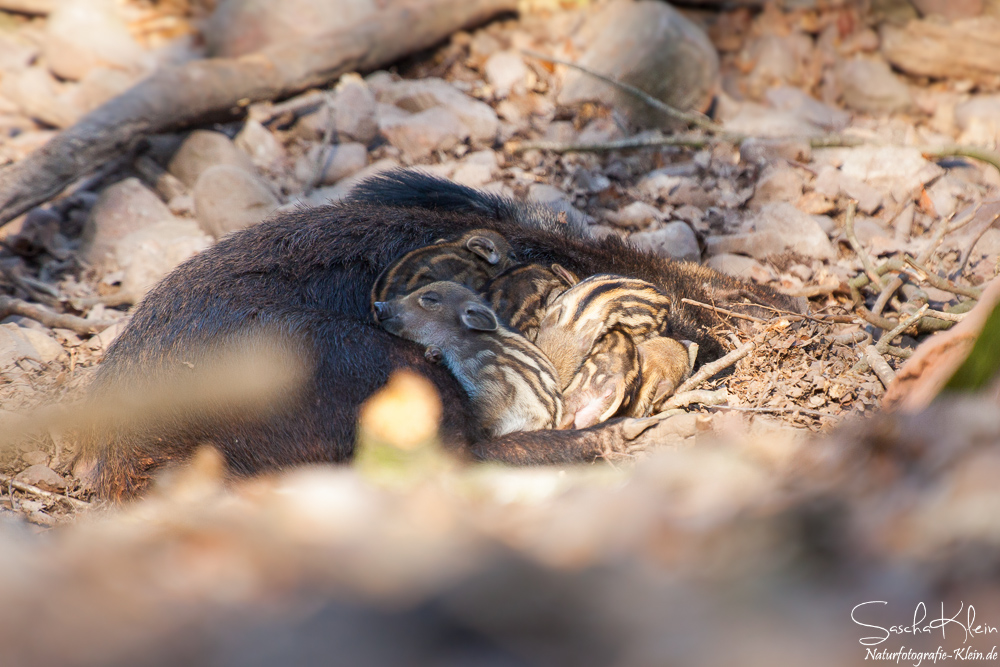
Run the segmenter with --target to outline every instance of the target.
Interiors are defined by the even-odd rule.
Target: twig
[[[862,263],[865,272],[871,281],[875,284],[881,285],[881,277],[878,273],[875,265],[871,258],[862,246],[855,232],[855,222],[857,202],[853,199],[849,201],[845,221],[845,233],[848,240],[854,251]]]
[[[115,323],[111,321],[90,321],[74,315],[54,313],[38,305],[5,295],[0,295],[0,320],[13,314],[32,319],[50,328],[61,328],[68,329],[80,335],[92,335],[100,332]]]
[[[762,324],[768,323],[767,320],[739,313],[686,298],[682,298],[680,302],[691,305],[711,310],[717,313]]]
[[[956,156],[973,158],[987,163],[993,166],[1000,172],[1000,156],[997,152],[975,146],[963,145],[950,145],[937,148],[925,147],[921,148],[921,152],[925,157],[932,158],[939,158]]]
[[[577,70],[611,85],[634,96],[654,108],[671,117],[681,121],[713,132],[724,133],[723,128],[702,114],[682,111],[665,103],[642,90],[636,87],[600,73],[582,65],[529,50],[524,50],[521,52],[530,57],[546,62],[563,65]]]
[[[880,354],[885,352],[892,340],[901,335],[909,328],[917,323],[930,308],[925,304],[912,315],[900,320],[898,325],[883,334],[875,345],[876,349]]]
[[[757,342],[750,341],[717,360],[704,365],[693,375],[678,387],[675,394],[679,394],[694,389],[702,383],[715,375],[721,371],[733,365],[751,352],[757,347]]]
[[[841,419],[845,416],[813,410],[796,406],[792,407],[750,407],[723,405],[706,405],[706,407],[713,409],[730,410],[753,413],[765,413],[784,414],[799,413],[815,417],[835,419]]]
[[[718,390],[694,390],[676,393],[668,399],[663,405],[662,410],[667,410],[687,407],[693,404],[697,404],[709,406],[725,404],[728,400],[729,396],[727,389],[723,388]]]
[[[336,117],[334,110],[333,97],[331,93],[326,93],[324,102],[328,111],[329,121],[318,149],[317,159],[317,163],[312,177],[306,185],[305,192],[307,194],[314,190],[320,182],[333,157],[333,152],[329,150],[336,132]]]
[[[794,297],[802,297],[811,298],[819,296],[824,296],[832,294],[840,289],[841,283],[839,282],[819,285],[806,286],[796,289],[779,289],[778,291],[783,294]]]
[[[889,386],[895,378],[895,373],[874,345],[870,345],[865,348],[864,354],[866,361],[871,368],[885,387]]]
[[[966,317],[968,313],[952,313],[929,309],[928,308],[926,315],[933,318],[953,322],[960,322]]]
[[[61,501],[66,503],[75,509],[90,509],[91,503],[73,498],[63,494],[54,493],[26,483],[22,482],[0,472],[0,482],[6,482],[9,487],[44,498],[55,501]]]
[[[712,138],[698,134],[683,134],[667,136],[657,134],[652,136],[643,135],[605,142],[583,144],[579,143],[567,143],[551,141],[508,142],[506,149],[513,153],[521,153],[530,150],[544,150],[558,153],[573,152],[604,152],[652,147],[671,146],[679,146],[699,149],[713,142]]]
[[[978,288],[968,287],[958,284],[931,271],[916,259],[906,256],[903,260],[914,268],[921,272],[921,279],[938,289],[960,295],[969,297],[975,299],[979,299],[982,293],[982,289]]]

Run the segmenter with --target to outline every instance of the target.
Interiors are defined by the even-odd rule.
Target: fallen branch
[[[47,327],[68,329],[80,335],[94,335],[115,323],[111,321],[92,321],[73,315],[55,313],[41,306],[12,297],[0,294],[0,320],[12,315],[24,317],[34,320]]]
[[[927,158],[960,157],[967,157],[979,160],[988,163],[1000,171],[1000,153],[984,148],[974,146],[962,145],[949,145],[944,147],[934,148],[927,147],[920,149],[923,156]]]
[[[709,406],[714,406],[724,404],[728,401],[729,395],[727,390],[725,388],[717,390],[694,390],[676,393],[672,396],[664,403],[661,411],[684,408],[694,404]]]
[[[78,510],[87,509],[91,508],[91,503],[73,498],[66,495],[51,492],[29,484],[22,482],[4,474],[0,473],[0,483],[6,483],[9,487],[50,500],[63,502]]]
[[[717,360],[704,365],[693,375],[678,387],[674,395],[679,394],[692,390],[721,371],[735,364],[755,349],[757,345],[754,341],[750,341]]]
[[[767,323],[767,320],[743,314],[708,304],[685,298],[681,298],[682,303],[710,310],[720,314],[761,324]]]
[[[743,412],[754,413],[789,414],[793,414],[798,413],[820,418],[840,419],[845,416],[800,407],[796,406],[792,407],[750,407],[723,405],[707,405],[708,408],[724,410],[731,410]]]
[[[871,368],[885,387],[889,386],[895,377],[895,374],[891,367],[874,345],[870,345],[865,348],[864,353],[865,359]]]
[[[498,13],[517,10],[517,0],[399,0],[367,20],[300,42],[278,44],[257,53],[235,58],[215,58],[162,68],[122,94],[89,113],[25,159],[0,170],[0,225],[59,194],[65,187],[93,169],[123,153],[144,136],[241,112],[252,102],[286,97],[311,87],[323,85],[350,71],[369,71],[436,44],[456,30],[482,22]]]

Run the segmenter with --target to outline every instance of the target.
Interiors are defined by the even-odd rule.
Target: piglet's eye
[[[440,302],[440,296],[435,292],[428,292],[420,296],[419,301],[421,306],[426,307],[432,307],[438,305]]]

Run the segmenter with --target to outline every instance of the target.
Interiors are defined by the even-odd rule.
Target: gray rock
[[[811,122],[794,111],[784,111],[749,102],[745,102],[738,105],[733,114],[725,120],[724,125],[727,130],[735,133],[758,137],[812,137],[824,134],[823,128]]]
[[[638,232],[631,235],[628,239],[639,249],[646,250],[662,256],[682,261],[689,261],[696,262],[700,260],[701,254],[695,233],[687,223],[674,221],[666,224],[663,228],[655,230]]]
[[[789,86],[782,86],[767,90],[765,97],[769,104],[779,110],[794,113],[808,122],[829,131],[842,131],[849,123],[852,117],[849,113],[816,100],[801,89]]]
[[[40,53],[40,48],[38,44],[26,37],[18,31],[0,33],[0,70],[7,72],[15,71],[26,68],[34,62]]]
[[[45,465],[32,465],[15,476],[15,480],[32,485],[47,491],[56,492],[61,492],[66,490],[66,483],[64,479],[54,471]]]
[[[803,190],[804,178],[798,169],[787,165],[776,164],[765,169],[758,180],[753,198],[749,202],[750,208],[759,209],[765,204],[778,201],[791,202],[797,202],[802,195]]]
[[[337,140],[341,142],[356,141],[366,145],[370,144],[379,131],[376,116],[376,96],[363,79],[354,73],[343,76],[335,89],[335,96],[332,103],[333,122]]]
[[[30,466],[35,465],[47,465],[50,456],[45,452],[40,450],[35,450],[33,451],[26,452],[21,455],[21,459]]]
[[[225,135],[218,132],[203,130],[195,130],[185,139],[168,164],[168,171],[176,177],[189,188],[193,188],[198,181],[201,174],[209,168],[218,165],[228,165],[240,168],[253,173],[253,166],[247,154],[237,148],[235,144]]]
[[[92,111],[114,97],[118,96],[133,85],[139,77],[136,73],[104,67],[98,67],[90,70],[81,80],[77,89],[71,94],[74,106],[84,113]]]
[[[669,204],[678,206],[691,205],[701,208],[706,208],[715,204],[715,197],[704,189],[701,183],[696,178],[685,176],[677,176],[654,170],[641,179],[637,185],[639,191],[647,196],[660,199]]]
[[[44,332],[10,323],[0,325],[0,371],[10,367],[23,359],[30,359],[40,363],[48,363],[58,358],[63,352],[62,346],[50,336]]]
[[[961,140],[965,142],[995,144],[1000,138],[1000,95],[993,94],[989,95],[974,95],[968,100],[956,106],[954,111],[955,123],[963,133]]]
[[[983,13],[985,3],[984,0],[910,0],[922,16],[936,15],[950,21],[978,16]]]
[[[44,56],[49,68],[62,79],[80,80],[92,69],[102,67],[135,71],[143,68],[144,51],[134,40],[114,0],[65,0],[57,4],[47,20],[44,44]]]
[[[719,272],[747,280],[752,280],[758,283],[766,283],[776,279],[776,276],[772,270],[762,265],[756,260],[747,256],[724,253],[710,257],[704,265]]]
[[[130,234],[156,223],[173,220],[174,216],[156,194],[147,188],[137,178],[128,178],[105,189],[91,209],[83,233],[82,255],[89,263],[106,268],[118,242]]]
[[[457,183],[471,187],[479,188],[492,181],[498,167],[498,157],[494,151],[488,149],[471,153],[464,158],[450,178]]]
[[[268,170],[278,167],[285,156],[285,149],[279,140],[266,128],[259,121],[252,119],[248,119],[239,133],[233,141],[234,145],[248,156],[252,164],[259,169]]]
[[[820,169],[813,183],[813,190],[831,199],[844,196],[857,200],[858,204],[858,210],[864,214],[871,215],[883,205],[883,197],[879,191],[860,180],[845,174],[835,167],[826,165]]]
[[[944,171],[941,167],[925,159],[918,148],[890,146],[860,146],[848,149],[829,149],[822,152],[840,163],[840,171],[845,175],[876,189],[885,197],[890,196],[898,203],[903,203],[920,187],[942,175]]]
[[[322,157],[325,167],[320,179],[320,185],[333,185],[365,168],[368,164],[368,150],[362,143],[346,143],[336,144],[323,151]],[[311,150],[312,164],[316,165],[316,160],[319,156],[318,151]]]
[[[885,21],[880,28],[880,47],[883,55],[893,66],[907,73],[939,79],[952,80],[968,79],[991,89],[995,88],[1000,72],[1000,19],[991,15],[949,23],[937,19],[913,20],[897,26]]]
[[[390,116],[380,114],[379,127],[381,132],[392,145],[400,149],[409,160],[414,161],[427,157],[437,150],[448,150],[469,137],[469,130],[460,117],[448,108],[441,106],[435,106],[416,113]]]
[[[487,82],[493,87],[496,97],[503,98],[512,92],[524,92],[526,80],[529,74],[529,70],[520,54],[515,51],[500,51],[491,55],[487,60],[484,66],[484,71]]]
[[[842,61],[837,68],[837,75],[842,91],[844,104],[848,107],[859,111],[871,113],[889,113],[906,111],[912,107],[913,100],[908,87],[893,73],[885,61],[856,57],[850,60]]]
[[[812,155],[812,150],[809,142],[801,139],[769,139],[753,137],[743,141],[740,146],[740,158],[743,162],[753,164],[766,164],[779,160],[787,160],[807,163],[811,161]]]
[[[589,216],[573,206],[569,198],[564,192],[553,186],[547,184],[535,183],[530,186],[528,192],[528,200],[545,205],[556,211],[565,213],[570,224],[588,224],[592,221]]]
[[[660,220],[664,214],[657,208],[647,203],[640,201],[636,201],[615,212],[613,211],[607,214],[608,221],[617,226],[626,227],[644,228],[652,222]]]
[[[407,80],[394,82],[375,92],[379,102],[394,105],[408,112],[417,113],[437,107],[444,107],[458,117],[467,129],[468,135],[474,142],[491,144],[495,141],[499,127],[499,120],[494,110],[489,105],[469,97],[444,80],[435,77],[417,80]],[[380,130],[383,122],[380,109]]]
[[[128,235],[116,244],[114,250],[115,261],[122,271],[121,290],[140,298],[179,264],[212,245],[212,238],[205,234],[195,220],[173,219],[155,223]]]
[[[765,205],[754,219],[755,232],[712,237],[707,240],[708,253],[713,255],[725,253],[742,254],[761,259],[790,250],[806,257],[829,260],[836,258],[836,251],[827,235],[813,217],[801,212],[790,203],[776,203]]]
[[[268,186],[253,174],[237,167],[223,164],[210,167],[201,174],[193,190],[196,216],[202,229],[217,239],[230,232],[245,228],[259,223],[278,208],[279,202]]]
[[[297,43],[314,36],[348,27],[374,14],[381,5],[374,0],[284,0],[278,3],[271,0],[222,0],[206,24],[203,33],[213,56],[234,57],[258,51],[266,47],[282,43]]]
[[[585,23],[574,39],[585,50],[577,62],[604,75],[627,81],[676,108],[704,110],[719,86],[719,61],[715,48],[701,29],[666,3],[642,0],[633,3],[609,3],[604,9],[589,13]],[[559,104],[568,106],[591,100],[597,100],[616,108],[625,108],[636,122],[660,125],[665,121],[662,114],[651,113],[647,106],[605,84],[575,70],[570,70],[566,75],[558,100]]]

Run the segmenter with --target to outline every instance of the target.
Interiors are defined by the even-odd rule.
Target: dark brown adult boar
[[[96,406],[138,393],[136,382],[145,388],[167,385],[211,356],[204,350],[240,346],[266,350],[284,346],[304,361],[304,381],[258,409],[234,403],[199,401],[199,410],[161,412],[153,419],[111,420],[86,436],[75,470],[93,480],[100,495],[120,499],[141,492],[153,472],[167,462],[186,459],[201,443],[212,443],[221,450],[234,474],[250,474],[305,462],[346,461],[353,454],[358,407],[399,368],[410,368],[432,380],[447,407],[441,426],[443,443],[474,457],[518,464],[584,461],[644,445],[642,434],[652,420],[616,419],[586,430],[520,432],[489,439],[472,418],[471,405],[455,378],[443,367],[426,362],[423,347],[383,332],[372,319],[369,300],[374,280],[388,265],[414,249],[479,228],[493,229],[508,239],[521,261],[561,265],[582,278],[604,272],[638,277],[662,287],[676,305],[670,312],[672,334],[699,343],[701,361],[718,356],[723,348],[705,330],[720,320],[713,312],[684,308],[681,296],[746,312],[766,313],[740,304],[746,299],[791,310],[794,302],[765,288],[726,277],[697,265],[681,264],[639,251],[617,238],[591,240],[559,220],[550,210],[475,191],[419,172],[398,171],[362,182],[349,199],[327,206],[285,213],[254,227],[234,233],[179,267],[146,296],[98,369],[91,394]]]

